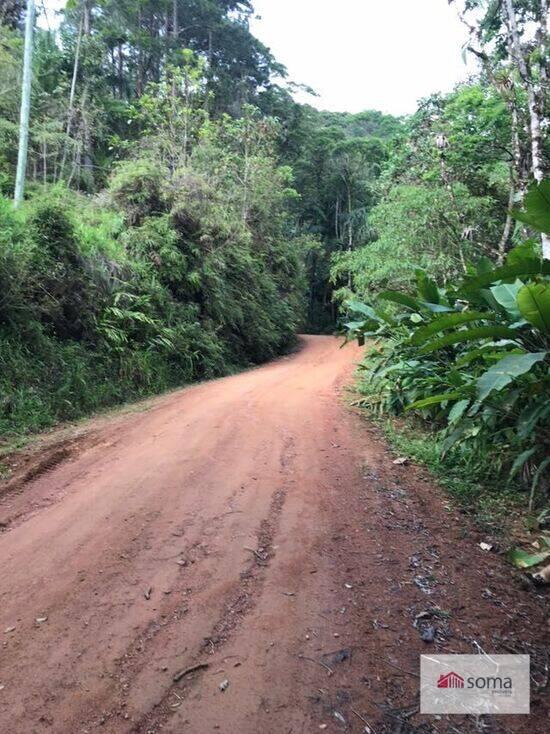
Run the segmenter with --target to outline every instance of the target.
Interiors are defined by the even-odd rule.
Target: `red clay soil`
[[[418,466],[393,464],[394,457],[372,426],[345,406],[342,393],[361,351],[355,346],[342,349],[333,337],[306,337],[297,353],[246,373],[185,389],[159,399],[146,411],[106,420],[87,437],[50,450],[0,493],[0,733],[5,734],[160,734],[300,734],[304,732],[540,732],[548,732],[548,619],[544,593],[529,587],[497,554],[479,549],[480,534],[448,504],[444,494]],[[420,653],[495,652],[529,652],[532,656],[532,713],[528,716],[470,718],[421,716],[417,712]]]

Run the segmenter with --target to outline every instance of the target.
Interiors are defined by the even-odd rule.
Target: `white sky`
[[[292,80],[309,85],[320,95],[317,99],[300,95],[300,101],[308,101],[321,109],[356,112],[366,109],[375,109],[394,114],[412,113],[416,108],[416,100],[433,92],[450,91],[457,82],[465,79],[472,68],[467,69],[462,59],[461,51],[466,35],[453,7],[445,0],[255,0],[256,14],[262,18],[253,22],[252,30],[273,52],[276,58],[286,65]]]
[[[356,112],[366,109],[375,109],[398,115],[415,111],[417,100],[433,92],[450,91],[457,82],[464,80],[474,67],[466,67],[460,54],[466,35],[453,7],[448,5],[448,0],[255,0],[256,17],[251,22],[252,32],[271,49],[277,59],[288,67],[290,81],[310,85],[320,97],[298,94],[296,98],[322,109]],[[44,0],[52,27],[57,25],[53,10],[65,6],[65,0]],[[36,4],[41,10],[41,0]]]

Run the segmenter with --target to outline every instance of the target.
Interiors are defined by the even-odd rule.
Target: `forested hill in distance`
[[[336,311],[327,277],[335,235],[328,224],[319,227],[321,211],[308,213],[304,204],[315,173],[304,146],[312,140],[333,167],[332,150],[336,143],[379,132],[386,137],[400,127],[393,118],[374,113],[362,115],[327,115],[299,105],[274,80],[284,78],[285,70],[248,30],[249,3],[226,2],[129,3],[68,2],[58,33],[35,30],[29,144],[24,204],[15,211],[10,201],[15,184],[19,114],[19,94],[0,95],[0,184],[3,195],[1,233],[1,432],[35,430],[109,405],[205,377],[218,375],[267,359],[291,347],[297,330],[334,330]],[[0,75],[14,91],[20,89],[25,3],[10,3],[2,7]],[[335,168],[330,199],[344,197]],[[307,204],[314,209],[335,203],[313,200]],[[324,129],[328,146],[322,151]]]
[[[547,245],[544,206],[548,166],[545,1],[505,3],[470,16],[476,2],[453,2],[471,36],[470,51],[479,61],[479,75],[447,94],[437,93],[419,101],[417,110],[402,119],[371,110],[356,114],[328,112],[295,102],[285,68],[249,30],[253,4],[250,0],[68,1],[56,31],[34,28],[29,133],[23,202],[13,207],[18,155],[26,2],[11,0],[0,8],[0,435],[29,433],[109,406],[257,364],[293,348],[297,332],[332,333],[346,321],[351,335],[374,334],[395,343],[390,324],[461,330],[462,314],[430,326],[426,302],[437,315],[466,309],[468,301],[458,282],[501,265],[515,265],[501,296],[476,295],[464,323],[474,321],[490,300],[491,316],[518,351],[536,348],[528,370],[516,366],[511,385],[547,380],[547,336],[535,317],[524,316],[516,300],[524,286],[537,304],[548,302],[541,244]],[[466,363],[459,375],[438,355],[431,369],[429,389],[406,371],[419,361],[406,332],[401,353],[394,355],[396,381],[379,386],[384,411],[401,412],[429,397],[429,425],[450,430],[460,423],[465,442],[501,427],[509,447],[501,470],[524,470],[532,478],[547,447],[546,430],[518,435],[511,413],[488,416],[481,434],[470,405],[476,382],[503,354],[494,349],[497,332],[481,331],[474,355],[452,354]],[[510,329],[518,325],[539,330],[517,339]],[[533,425],[546,425],[550,410],[545,402]],[[436,399],[447,394],[460,395],[460,416],[451,398]],[[403,379],[416,386],[404,395]],[[482,464],[487,447],[477,445]],[[517,262],[529,262],[526,275]],[[525,455],[525,467],[513,462]]]

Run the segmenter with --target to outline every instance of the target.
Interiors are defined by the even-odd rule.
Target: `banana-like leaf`
[[[377,315],[372,307],[359,301],[354,300],[346,301],[345,306],[351,311],[356,313],[360,313],[367,316],[371,319],[377,320]]]
[[[517,296],[517,303],[522,316],[530,323],[544,333],[550,333],[550,282],[540,282],[538,283],[530,283],[522,287]]]
[[[405,410],[419,409],[427,407],[447,401],[463,398],[464,394],[462,391],[454,391],[452,392],[435,395],[416,401],[406,407]]]
[[[546,260],[542,260],[536,259],[527,259],[500,267],[472,278],[466,279],[459,289],[463,293],[467,294],[502,280],[510,279],[522,276],[543,275],[550,275],[550,261]]]
[[[517,220],[525,223],[537,230],[550,235],[550,180],[547,179],[537,184],[533,184],[530,188],[524,199],[524,210],[513,209],[511,213],[513,217]]]
[[[472,321],[483,320],[496,320],[498,315],[487,312],[468,311],[461,313],[457,312],[446,314],[436,318],[429,324],[416,330],[410,340],[410,343],[416,345],[424,343],[428,338],[434,334]]]
[[[537,258],[538,249],[540,246],[540,240],[531,238],[512,248],[507,254],[505,262],[508,266],[525,260],[532,260]]]
[[[508,558],[517,568],[529,568],[545,561],[550,555],[550,549],[533,554],[531,554],[519,548],[512,548],[508,554]]]
[[[489,338],[496,339],[513,339],[517,338],[517,334],[513,330],[506,327],[498,326],[482,326],[470,329],[458,331],[439,338],[426,344],[421,348],[420,353],[425,354],[429,353],[450,345],[460,343],[480,340]]]
[[[496,302],[503,307],[513,320],[518,320],[520,317],[520,312],[517,303],[517,295],[524,285],[522,281],[516,279],[515,283],[504,283],[491,287],[490,290]]]
[[[534,365],[545,359],[547,352],[540,352],[536,353],[511,354],[504,357],[491,367],[477,380],[478,404],[483,402],[494,390],[500,391],[518,377],[530,371]]]

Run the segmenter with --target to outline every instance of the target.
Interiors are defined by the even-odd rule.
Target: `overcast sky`
[[[272,50],[276,58],[288,67],[290,80],[311,86],[318,94],[317,99],[300,93],[297,97],[322,109],[357,112],[366,109],[376,109],[395,114],[404,114],[414,112],[418,99],[436,91],[450,91],[456,83],[464,79],[473,67],[466,68],[460,55],[466,35],[453,9],[446,0],[254,0],[257,18],[252,21],[252,32]],[[49,11],[64,6],[64,0],[44,0]],[[54,13],[50,12],[50,23],[54,25]]]

